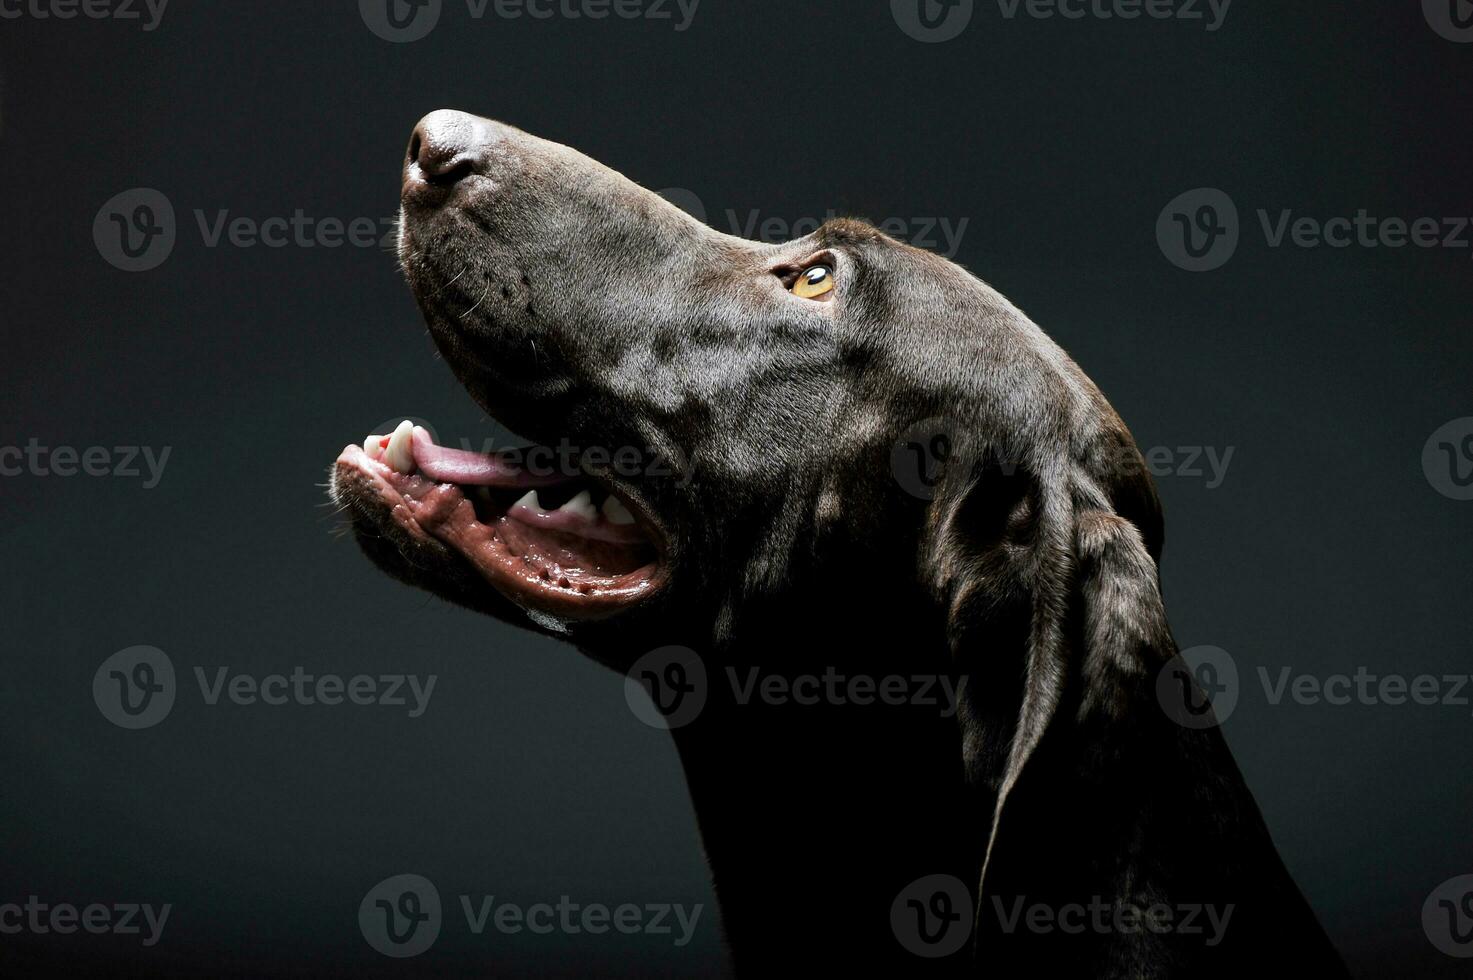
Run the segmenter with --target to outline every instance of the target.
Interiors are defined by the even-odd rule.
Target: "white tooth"
[[[414,462],[411,446],[413,427],[412,422],[405,420],[395,429],[385,450],[384,459],[391,468],[402,473],[412,473],[414,469]]]
[[[381,442],[382,436],[374,434],[370,434],[365,440],[363,447],[366,454],[372,458],[376,458],[376,453],[381,447]]]
[[[611,495],[604,502],[602,506],[603,513],[610,523],[617,525],[627,525],[632,524],[636,521],[632,514],[620,500]]]
[[[580,492],[562,506],[559,510],[573,513],[587,521],[591,522],[597,519],[598,512],[592,503],[590,491],[585,490]]]
[[[525,507],[538,512],[542,512],[542,506],[536,490],[531,490],[521,498],[514,503],[512,507]]]

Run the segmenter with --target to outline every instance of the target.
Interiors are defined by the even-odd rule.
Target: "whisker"
[[[469,269],[469,264],[466,264],[462,269],[455,277],[437,287],[433,292],[429,294],[432,297],[457,282]]]
[[[470,309],[459,315],[459,318],[463,319],[470,314],[482,304],[489,294],[491,289],[491,281],[488,279],[486,283],[486,287],[481,298]]]

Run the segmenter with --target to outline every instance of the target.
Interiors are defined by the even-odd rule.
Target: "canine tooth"
[[[415,469],[411,445],[413,423],[405,419],[395,429],[385,450],[384,459],[392,469],[402,473],[410,473]]]
[[[535,489],[530,491],[514,503],[512,507],[526,507],[539,512],[543,510],[537,491]]]
[[[371,458],[375,458],[376,451],[380,449],[381,445],[382,435],[370,434],[364,441],[363,448],[366,454]]]
[[[634,516],[619,499],[611,495],[604,502],[602,508],[603,513],[610,523],[617,525],[629,525],[635,522]]]
[[[580,492],[562,506],[559,510],[573,513],[590,522],[597,519],[597,511],[592,503],[591,494],[587,489]]]

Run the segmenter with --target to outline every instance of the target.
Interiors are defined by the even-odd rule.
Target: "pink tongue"
[[[567,482],[572,476],[554,472],[555,466],[548,465],[545,472],[533,473],[522,468],[514,459],[504,455],[490,455],[436,446],[423,427],[415,427],[412,439],[412,448],[415,464],[422,473],[435,481],[468,485],[508,488],[538,488]]]

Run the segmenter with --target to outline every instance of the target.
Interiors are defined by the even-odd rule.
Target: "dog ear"
[[[1095,750],[1090,740],[1110,742],[1122,726],[1155,725],[1166,717],[1151,704],[1156,676],[1175,651],[1160,595],[1153,543],[1159,545],[1159,506],[1144,466],[1126,471],[1125,491],[1110,495],[1070,460],[1027,460],[1010,464],[1003,452],[990,447],[947,472],[933,506],[929,531],[933,586],[946,604],[948,638],[956,671],[963,675],[958,713],[967,776],[980,809],[990,811],[979,881],[985,888],[993,854],[1014,818],[1032,822],[1034,807],[1015,804],[1021,781],[1033,770],[1089,767],[1081,755]]]

